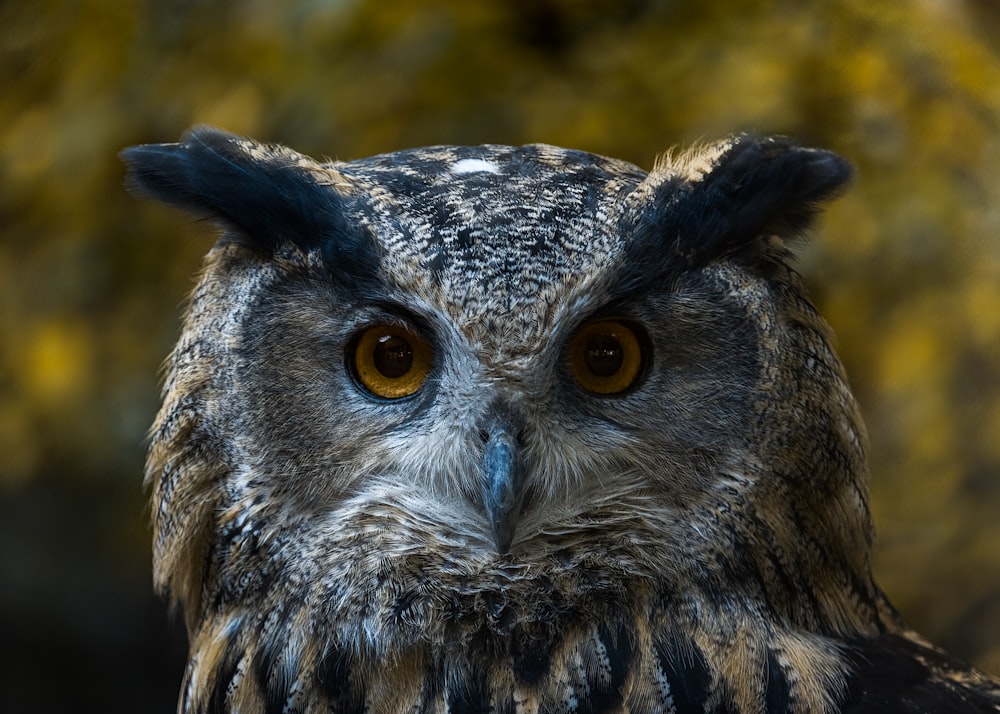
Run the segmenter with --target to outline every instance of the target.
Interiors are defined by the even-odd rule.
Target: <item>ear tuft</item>
[[[768,235],[796,235],[808,227],[823,202],[833,198],[851,177],[852,169],[848,162],[832,152],[799,147],[782,138],[759,138],[743,135],[706,151],[714,154],[710,165],[701,174],[671,175],[669,166],[663,169],[668,175],[655,192],[650,212],[644,217],[640,230],[651,238],[667,244],[687,267],[694,267],[756,245],[756,238]],[[695,160],[685,158],[687,164],[698,164]]]
[[[269,252],[286,240],[307,250],[329,235],[339,222],[341,198],[331,187],[319,183],[316,172],[320,167],[310,159],[283,147],[265,145],[210,127],[196,127],[185,134],[179,143],[139,145],[123,150],[119,155],[128,167],[127,184],[132,190],[174,205],[197,215],[217,220],[235,229],[259,248]]]
[[[235,230],[236,236],[266,254],[271,254],[279,245],[291,243],[305,252],[318,248],[328,264],[358,275],[372,272],[378,262],[376,249],[369,235],[346,221],[343,198],[332,185],[338,175],[334,169],[318,164],[308,157],[281,146],[267,145],[203,125],[187,132],[179,143],[139,145],[123,150],[120,155],[128,167],[127,184],[137,192],[177,206],[197,215],[216,220]]]

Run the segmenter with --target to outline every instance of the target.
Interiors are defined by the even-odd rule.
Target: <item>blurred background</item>
[[[0,0],[0,637],[0,711],[172,712],[185,656],[183,634],[151,587],[145,495],[141,484],[146,432],[157,407],[159,366],[178,334],[180,308],[213,237],[210,227],[124,193],[117,151],[128,144],[176,140],[192,123],[208,123],[317,155],[346,159],[433,143],[552,143],[624,158],[649,169],[657,152],[741,130],[789,134],[804,143],[832,148],[854,161],[858,174],[851,191],[826,212],[798,264],[834,329],[870,429],[877,577],[910,622],[926,636],[995,674],[1000,674],[1000,8],[993,0],[833,0],[823,3],[702,0],[450,0],[304,0],[280,3],[261,0]]]

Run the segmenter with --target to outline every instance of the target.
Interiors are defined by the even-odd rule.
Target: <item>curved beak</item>
[[[516,528],[523,498],[523,468],[519,457],[516,434],[510,425],[498,421],[489,432],[483,455],[483,469],[484,473],[483,494],[485,508],[490,524],[494,543],[499,554],[505,554],[509,551]]]

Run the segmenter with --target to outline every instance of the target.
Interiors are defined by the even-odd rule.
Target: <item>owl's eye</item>
[[[596,394],[609,395],[621,393],[629,389],[640,376],[644,360],[642,343],[634,330],[625,324],[616,320],[597,320],[586,324],[574,335],[569,344],[568,359],[570,369],[574,377],[583,389]]]
[[[348,353],[349,368],[358,383],[371,394],[386,399],[398,399],[412,395],[421,387],[431,368],[432,356],[431,348],[425,340],[413,331],[401,326],[380,324],[367,328],[354,342]]]

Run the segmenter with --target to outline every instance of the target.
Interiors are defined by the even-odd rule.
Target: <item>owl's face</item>
[[[341,515],[349,503],[368,509],[393,505],[415,524],[375,550],[435,550],[444,531],[472,563],[541,563],[573,537],[621,538],[627,533],[607,529],[607,511],[684,509],[713,481],[703,473],[708,463],[726,462],[734,445],[747,442],[759,356],[736,346],[756,341],[739,305],[727,305],[731,284],[723,269],[662,276],[662,285],[640,286],[622,266],[633,226],[641,219],[642,172],[624,164],[547,147],[484,148],[408,152],[339,166],[338,189],[348,196],[347,223],[371,240],[378,266],[345,282],[324,262],[286,270],[268,261],[238,268],[237,280],[268,278],[251,305],[239,304],[242,344],[231,362],[235,389],[227,389],[228,422],[241,421],[248,447],[235,461],[254,464],[254,492],[267,491],[266,503],[294,509],[282,521],[309,513],[344,533],[358,518]]]
[[[646,172],[623,162],[547,146],[423,149],[346,163],[319,164],[294,153],[202,128],[177,145],[138,147],[125,154],[140,188],[220,221],[227,229],[211,253],[169,367],[165,404],[154,430],[148,477],[153,489],[158,579],[184,601],[192,628],[214,610],[295,599],[304,618],[334,639],[382,651],[428,641],[462,644],[486,629],[500,635],[517,623],[559,628],[560,618],[633,607],[654,597],[689,604],[699,593],[737,588],[787,619],[834,630],[856,624],[859,599],[871,602],[863,431],[824,325],[798,288],[779,236],[803,229],[814,211],[849,175],[842,159],[777,141],[738,137]],[[805,581],[817,593],[811,601],[796,595]]]

